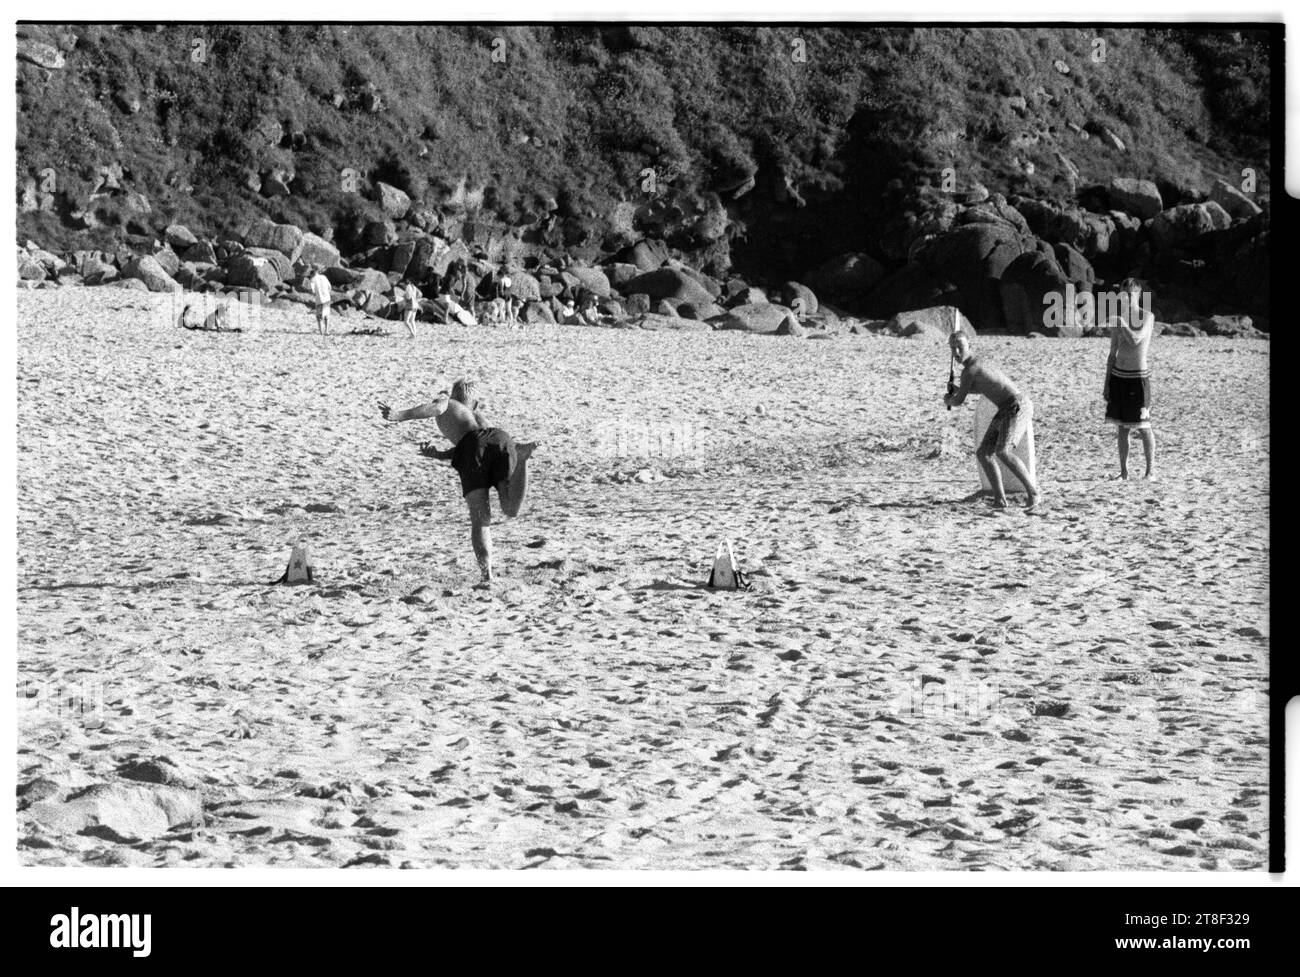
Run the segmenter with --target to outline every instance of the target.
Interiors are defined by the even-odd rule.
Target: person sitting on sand
[[[427,441],[419,447],[424,456],[450,462],[459,475],[471,522],[471,544],[485,584],[493,580],[489,490],[495,487],[502,511],[508,517],[517,517],[523,509],[528,489],[527,463],[538,445],[534,443],[517,443],[501,428],[489,426],[472,394],[472,387],[464,380],[452,387],[457,398],[442,390],[432,402],[397,411],[384,402],[379,404],[380,413],[387,421],[399,421],[434,418],[440,431],[454,446],[450,449],[436,449]]]
[[[971,351],[971,338],[965,330],[953,332],[950,338],[952,353],[962,366],[961,380],[955,393],[945,395],[944,402],[949,407],[961,405],[969,393],[982,394],[998,408],[975,455],[993,490],[993,505],[1003,509],[1007,505],[1001,473],[997,461],[1001,461],[1024,485],[1028,493],[1028,507],[1032,508],[1040,500],[1040,491],[1023,462],[1014,453],[1015,447],[1027,432],[1033,416],[1032,403],[997,366],[976,357]]]
[[[420,307],[421,293],[413,280],[407,279],[401,293],[403,303],[404,323],[409,335],[413,339],[417,337],[416,322],[416,317]]]
[[[323,335],[327,332],[329,324],[332,298],[332,291],[330,283],[320,266],[315,266],[315,272],[309,282],[309,288],[315,303],[315,312],[319,333]]]
[[[593,293],[584,290],[579,301],[577,316],[579,323],[593,326],[602,325],[602,319],[597,302],[597,296]]]
[[[1155,441],[1150,419],[1150,373],[1147,356],[1154,330],[1154,315],[1141,305],[1141,285],[1135,278],[1126,278],[1120,285],[1120,315],[1111,318],[1111,340],[1102,395],[1107,403],[1106,420],[1116,425],[1121,479],[1128,479],[1129,431],[1136,430],[1143,443],[1147,480],[1153,477]]]

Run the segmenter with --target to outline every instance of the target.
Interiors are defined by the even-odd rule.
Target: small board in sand
[[[737,566],[730,540],[723,540],[719,544],[706,586],[710,588],[727,590],[748,589],[749,584],[744,575]]]

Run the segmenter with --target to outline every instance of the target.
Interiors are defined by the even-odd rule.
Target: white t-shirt
[[[318,273],[312,279],[310,283],[310,288],[314,297],[319,303],[326,304],[330,302],[332,298],[332,293],[330,284],[327,278],[322,274]]]

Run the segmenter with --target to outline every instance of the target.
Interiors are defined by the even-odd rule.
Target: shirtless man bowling
[[[517,443],[501,428],[488,426],[482,414],[442,390],[432,402],[397,411],[384,402],[379,404],[380,413],[387,421],[400,421],[434,418],[441,432],[454,446],[449,449],[438,449],[426,442],[419,449],[424,456],[449,461],[459,474],[463,495],[469,508],[472,547],[485,584],[493,581],[489,490],[495,487],[502,511],[508,517],[515,517],[522,511],[527,491],[527,463],[536,447],[535,443]]]
[[[1032,404],[998,366],[977,357],[971,352],[971,339],[965,331],[957,331],[950,338],[952,353],[962,366],[962,377],[955,393],[945,395],[944,402],[948,407],[961,405],[969,393],[982,394],[996,406],[997,410],[976,453],[977,460],[984,471],[993,491],[993,502],[996,507],[1005,508],[1007,504],[1001,472],[997,460],[1001,461],[1024,485],[1028,494],[1028,508],[1033,508],[1040,500],[1040,490],[1021,461],[1015,454],[1015,448],[1028,430],[1033,414]]]

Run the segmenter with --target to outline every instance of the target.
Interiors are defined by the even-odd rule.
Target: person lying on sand
[[[428,441],[419,447],[424,456],[450,462],[459,475],[471,522],[471,544],[485,584],[493,581],[489,489],[495,488],[502,511],[508,517],[517,517],[523,509],[528,489],[527,463],[537,447],[535,443],[516,443],[503,429],[488,425],[467,381],[460,381],[452,388],[457,398],[442,390],[432,402],[397,411],[384,402],[378,405],[385,420],[398,421],[434,418],[440,431],[454,446],[450,449],[436,449]]]
[[[1028,508],[1034,507],[1040,499],[1040,491],[1026,467],[1013,451],[1029,428],[1033,412],[1032,403],[997,366],[976,357],[971,351],[971,339],[966,331],[957,331],[950,338],[952,353],[962,366],[961,380],[956,391],[945,395],[944,402],[948,407],[961,405],[969,393],[982,394],[998,408],[975,455],[993,489],[994,505],[1002,509],[1007,506],[1001,472],[995,458],[1005,464],[1028,490]]]
[[[1121,479],[1128,479],[1129,432],[1136,429],[1143,444],[1146,465],[1145,478],[1152,479],[1155,443],[1150,417],[1150,372],[1147,361],[1147,354],[1154,331],[1154,316],[1141,306],[1141,285],[1136,279],[1127,278],[1120,284],[1121,300],[1121,315],[1110,318],[1112,333],[1102,397],[1107,401],[1106,420],[1116,425]]]

